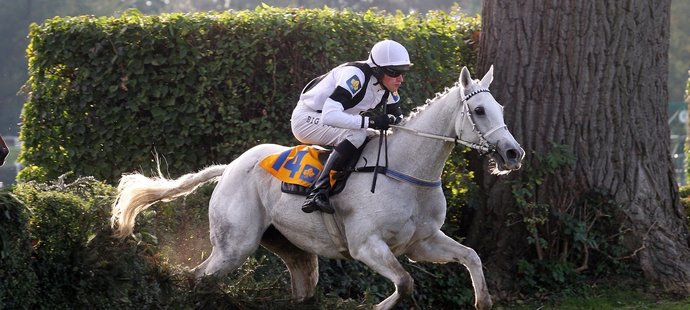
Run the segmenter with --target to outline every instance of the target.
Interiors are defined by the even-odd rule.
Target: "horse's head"
[[[503,115],[503,108],[489,92],[489,86],[493,78],[493,65],[481,80],[472,80],[468,68],[463,66],[459,81],[462,108],[460,117],[456,118],[455,128],[457,136],[462,140],[489,147],[489,156],[495,161],[494,173],[503,174],[520,168],[525,152],[507,128]]]

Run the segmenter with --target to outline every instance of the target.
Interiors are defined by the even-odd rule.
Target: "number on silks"
[[[292,150],[286,150],[280,154],[274,163],[271,168],[277,172],[282,168],[290,171],[289,178],[294,178],[297,173],[299,172],[302,167],[302,161],[304,157],[308,150],[301,150],[296,152],[294,158],[291,160],[287,160],[288,156],[291,154]],[[309,180],[313,180],[316,174],[320,171],[314,167],[307,164],[302,174],[306,173],[308,175],[300,175],[300,179],[307,181]]]
[[[307,151],[303,150],[302,151],[298,151],[295,155],[294,159],[290,161],[288,161],[282,166],[287,170],[291,171],[290,176],[290,178],[293,178],[297,172],[299,172],[301,166],[301,162],[303,158]]]

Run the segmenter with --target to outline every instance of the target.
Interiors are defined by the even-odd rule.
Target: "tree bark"
[[[686,296],[690,293],[690,260],[689,235],[684,211],[680,203],[670,155],[670,134],[667,122],[667,88],[670,0],[591,1],[571,0],[551,1],[529,0],[484,0],[483,4],[478,71],[485,72],[492,63],[495,68],[491,90],[498,101],[505,105],[505,118],[509,128],[527,152],[526,166],[538,165],[534,158],[549,152],[554,144],[563,145],[576,157],[575,163],[547,177],[533,192],[534,202],[546,204],[551,208],[566,208],[583,195],[594,190],[605,192],[621,208],[622,222],[615,229],[623,232],[624,244],[649,281],[665,291]],[[462,220],[471,221],[466,243],[478,251],[487,267],[489,280],[495,291],[514,289],[516,259],[536,256],[534,246],[527,243],[528,234],[523,223],[514,223],[511,215],[518,211],[509,180],[522,180],[524,170],[497,178],[488,174],[480,161],[474,160],[473,165],[485,195],[485,205]]]

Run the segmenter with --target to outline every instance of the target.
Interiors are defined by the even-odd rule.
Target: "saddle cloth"
[[[281,180],[281,191],[287,193],[307,196],[314,182],[323,168],[323,164],[327,159],[331,151],[318,146],[298,145],[280,153],[272,154],[267,156],[260,161],[259,165],[275,177]],[[336,220],[334,214],[321,213],[328,232],[331,238],[341,254],[347,258],[351,258],[349,253],[347,241],[344,237],[342,223],[340,220]],[[331,171],[330,175],[331,189],[331,195],[341,192],[345,185],[345,182],[351,171],[347,168],[345,172],[339,172]],[[356,160],[350,163],[353,166]]]
[[[305,145],[299,145],[282,152],[269,155],[260,160],[259,165],[275,177],[282,181],[281,186],[281,191],[287,193],[303,195],[308,195],[310,188],[319,175],[328,156],[332,151],[319,146]],[[331,195],[337,194],[343,190],[351,169],[346,169],[343,171],[330,171]],[[352,162],[347,166],[354,165],[359,154],[357,154]]]

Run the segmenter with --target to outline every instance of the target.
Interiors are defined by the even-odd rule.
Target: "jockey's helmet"
[[[368,62],[374,65],[375,68],[381,68],[387,75],[395,77],[400,75],[404,71],[408,71],[411,65],[409,55],[405,47],[399,43],[395,41],[387,39],[376,43],[372,48],[369,57]]]

